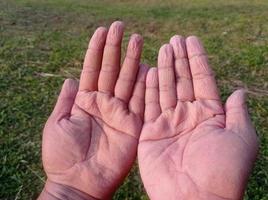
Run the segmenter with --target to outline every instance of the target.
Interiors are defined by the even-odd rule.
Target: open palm
[[[47,123],[44,131],[43,146],[43,159],[44,167],[50,181],[60,184],[66,185],[97,198],[109,198],[128,173],[136,157],[137,146],[143,122],[145,85],[145,81],[147,70],[145,66],[139,66],[141,51],[143,42],[141,36],[135,34],[131,37],[124,62],[120,71],[121,48],[121,44],[123,33],[123,26],[121,22],[114,22],[108,31],[104,28],[97,29],[90,42],[86,55],[78,89],[78,85],[73,81],[69,80],[65,82],[54,111]]]
[[[149,70],[146,81],[145,108],[145,120],[140,139],[138,150],[138,157],[141,176],[146,190],[151,199],[175,199],[194,199],[241,199],[243,194],[247,179],[257,152],[257,138],[247,113],[243,91],[239,90],[233,93],[228,99],[224,109],[221,103],[212,71],[208,65],[206,54],[201,44],[197,38],[192,36],[185,40],[179,36],[174,36],[170,41],[159,50],[158,67]]]

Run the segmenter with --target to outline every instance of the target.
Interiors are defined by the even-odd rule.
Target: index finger
[[[214,74],[208,63],[208,59],[205,51],[201,43],[197,37],[195,36],[191,36],[186,39],[187,52],[193,81],[193,84],[195,99],[219,100],[220,100],[220,98],[218,92],[217,85],[214,76]]]
[[[92,37],[89,43],[87,51],[85,57],[83,67],[80,78],[79,91],[84,90],[93,91],[97,90],[98,86],[98,79],[102,61],[103,51],[106,39],[107,31],[108,30],[104,27],[99,27],[95,32]]]

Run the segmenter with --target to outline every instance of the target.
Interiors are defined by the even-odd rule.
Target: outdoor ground
[[[42,128],[52,109],[64,78],[78,78],[82,67],[83,57],[87,46],[88,40],[96,27],[103,25],[109,26],[112,21],[120,19],[124,21],[127,27],[124,39],[124,49],[130,33],[135,32],[141,33],[145,39],[143,61],[155,67],[158,48],[174,34],[189,35],[197,35],[202,39],[207,50],[221,90],[221,94],[224,100],[235,88],[244,87],[248,89],[249,95],[248,105],[261,142],[260,154],[258,160],[247,189],[245,199],[250,200],[268,200],[268,49],[268,1],[264,0],[254,1],[216,1],[212,0],[194,1],[171,0],[163,2],[159,0],[131,0],[127,1],[89,0],[0,0],[0,199],[36,199],[43,186],[45,179],[40,158],[40,151]],[[137,165],[115,195],[114,199],[122,200],[147,199],[140,180]]]

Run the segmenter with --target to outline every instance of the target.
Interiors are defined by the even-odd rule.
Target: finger
[[[244,90],[240,88],[240,90],[235,91],[227,100],[225,107],[226,115],[226,129],[231,130],[235,133],[239,135],[243,140],[251,146],[253,145],[257,146],[257,137],[249,116],[246,104],[246,95]]]
[[[130,39],[125,59],[118,78],[116,83],[115,90],[115,96],[120,99],[126,102],[128,102],[131,96],[136,77],[139,67],[141,52],[142,50],[143,40],[141,36],[137,34],[133,34]]]
[[[174,71],[173,50],[171,45],[169,44],[165,44],[160,48],[158,58],[158,70],[159,82],[160,100],[160,104],[162,111],[176,106],[176,101],[177,99],[176,94],[176,90],[174,72]]]
[[[190,65],[190,69],[192,74],[194,93],[196,99],[220,100],[216,83],[212,69],[209,67],[208,60],[206,53],[201,43],[198,38],[194,36],[191,36],[186,39],[187,52],[189,60]]]
[[[175,61],[175,73],[176,81],[177,99],[180,101],[192,101],[194,100],[194,96],[192,80],[189,64],[188,60],[186,47],[185,40],[182,36],[174,35],[170,40],[170,44],[172,45],[174,53]]]
[[[111,26],[108,32],[104,49],[102,64],[98,82],[98,90],[104,92],[109,93],[113,93],[115,85],[118,75],[120,68],[121,49],[121,45],[123,34],[123,23],[118,21],[115,21]]]
[[[74,80],[70,79],[66,79],[63,85],[59,96],[56,104],[53,111],[52,115],[57,117],[60,118],[66,117],[70,115],[74,102],[78,89],[78,82]]]
[[[144,120],[147,121],[155,120],[161,113],[161,110],[159,102],[159,89],[158,72],[157,68],[150,68],[147,74],[146,81],[145,101],[145,107]]]
[[[92,37],[89,43],[88,48],[86,53],[82,72],[80,78],[79,91],[84,90],[93,91],[97,90],[98,86],[98,79],[99,73],[101,66],[102,58],[103,54],[103,50],[106,38],[107,33],[107,29],[103,27],[99,27],[95,32]]]
[[[140,66],[134,89],[132,96],[129,103],[129,110],[138,115],[142,118],[140,119],[144,119],[144,115],[145,99],[145,87],[146,76],[149,69],[148,66],[144,65],[140,65]]]

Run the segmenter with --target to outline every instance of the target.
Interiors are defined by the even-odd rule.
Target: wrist
[[[91,196],[72,187],[60,184],[47,180],[44,188],[38,199],[39,200],[81,200],[99,200]]]

